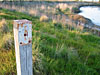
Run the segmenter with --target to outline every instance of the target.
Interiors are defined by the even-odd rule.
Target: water
[[[80,10],[83,11],[78,14],[81,15],[89,19],[95,24],[100,26],[100,7],[94,6],[84,6],[86,7],[81,7]]]

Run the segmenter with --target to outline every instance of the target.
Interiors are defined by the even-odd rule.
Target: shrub
[[[67,8],[62,12],[66,13],[67,11],[67,14],[70,10],[71,9]]]
[[[77,13],[81,12],[80,11],[79,8],[73,7],[72,10],[72,12]]]

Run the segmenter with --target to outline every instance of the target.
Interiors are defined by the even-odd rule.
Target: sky
[[[98,2],[100,0],[79,0],[82,1],[94,1]],[[0,0],[0,1],[4,1],[2,0]],[[71,0],[67,0],[69,1]]]

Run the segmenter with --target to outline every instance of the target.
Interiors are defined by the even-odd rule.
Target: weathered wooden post
[[[32,67],[32,22],[27,20],[14,20],[14,24],[13,28],[14,30],[14,34],[15,48],[16,56],[17,70],[17,75],[33,75],[32,70],[33,72]]]

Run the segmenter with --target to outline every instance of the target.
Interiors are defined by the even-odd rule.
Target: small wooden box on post
[[[16,60],[16,62],[17,66],[16,64],[17,68],[17,75],[33,75],[33,74],[32,70],[33,72],[32,67],[32,22],[28,20],[14,20],[13,28],[14,32],[14,36],[15,46]]]

